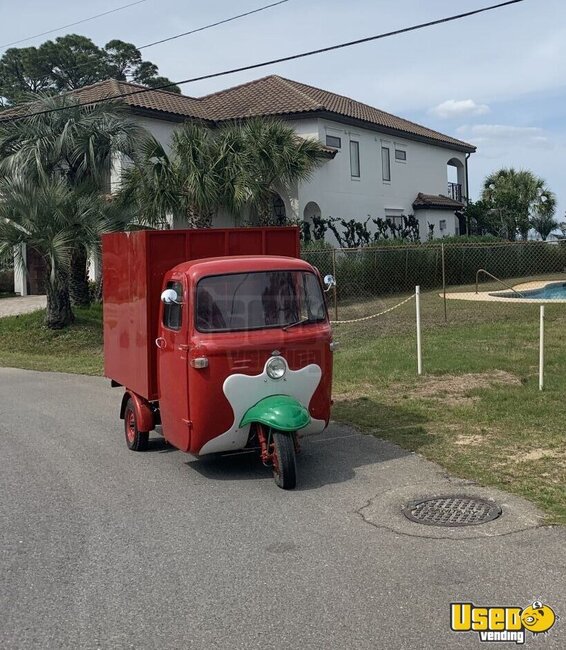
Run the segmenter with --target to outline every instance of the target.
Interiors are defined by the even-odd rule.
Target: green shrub
[[[13,270],[9,269],[0,270],[0,293],[12,293],[14,290],[14,274]]]

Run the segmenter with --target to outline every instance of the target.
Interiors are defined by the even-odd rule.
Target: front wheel
[[[279,488],[290,490],[296,488],[296,458],[294,437],[294,433],[283,433],[272,429],[273,453],[272,462],[274,479]]]
[[[148,446],[149,432],[143,432],[138,430],[138,427],[133,400],[129,398],[124,413],[125,435],[127,445],[130,450],[137,451],[143,451],[147,450]]]

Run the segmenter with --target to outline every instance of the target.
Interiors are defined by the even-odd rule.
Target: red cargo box
[[[299,232],[297,227],[271,228],[248,228],[158,231],[150,230],[104,235],[102,239],[103,261],[104,335],[104,368],[106,376],[149,400],[157,400],[156,350],[155,341],[157,333],[160,296],[164,274],[180,262],[211,257],[260,254],[299,257]]]

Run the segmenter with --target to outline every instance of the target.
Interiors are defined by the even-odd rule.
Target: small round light
[[[273,379],[281,379],[285,375],[286,371],[286,364],[282,357],[274,357],[269,360],[267,364],[266,369],[268,376]]]

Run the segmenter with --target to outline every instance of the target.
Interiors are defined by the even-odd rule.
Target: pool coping
[[[509,297],[503,297],[502,293],[508,295],[509,289],[504,290],[474,293],[474,291],[464,292],[446,293],[446,299],[457,300],[514,303],[531,304],[566,304],[566,299],[517,298]],[[523,291],[540,289],[550,284],[566,282],[566,280],[547,280],[543,281],[534,281],[518,284],[513,286],[514,291]],[[442,298],[445,294],[439,294]]]

